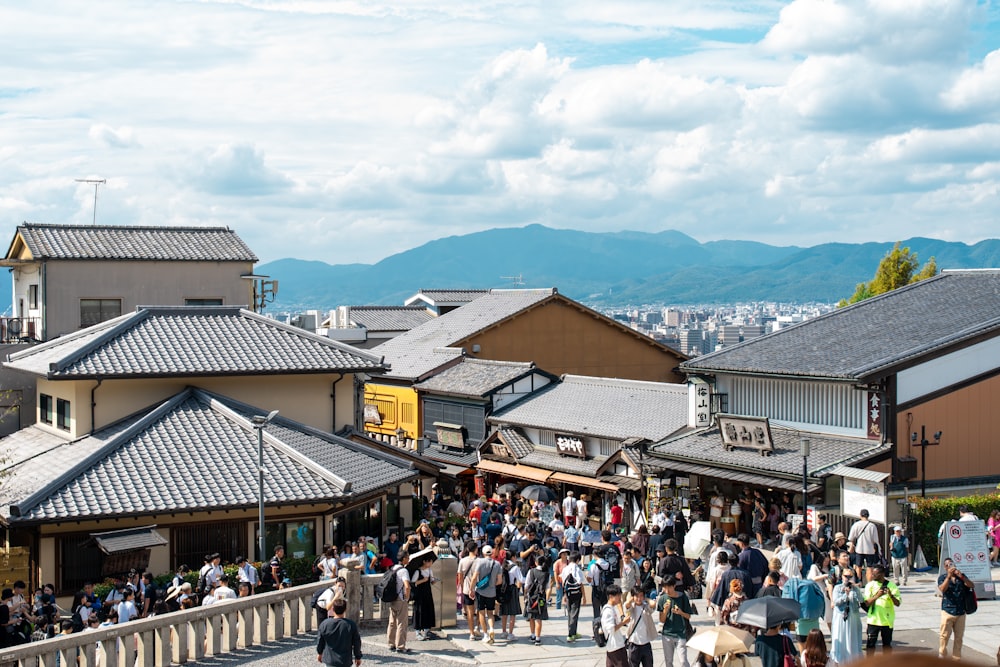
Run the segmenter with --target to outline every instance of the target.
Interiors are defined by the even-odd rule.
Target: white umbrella
[[[751,651],[754,643],[754,636],[743,630],[734,627],[722,625],[699,630],[687,642],[687,647],[711,656],[717,656],[732,652],[741,653]]]
[[[689,558],[702,558],[706,550],[711,544],[711,524],[707,521],[697,521],[692,524],[685,536],[684,543],[684,554]]]

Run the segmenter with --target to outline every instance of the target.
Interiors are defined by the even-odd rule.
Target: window
[[[277,522],[265,522],[265,540],[266,556],[263,560],[269,560],[274,552],[274,548],[278,545],[284,545],[286,556],[293,558],[311,557],[317,554],[314,519],[303,521]]]
[[[223,298],[185,298],[185,306],[223,306]]]
[[[58,591],[64,594],[71,594],[82,589],[83,584],[88,581],[99,582],[104,578],[103,570],[104,556],[100,549],[83,546],[91,539],[89,534],[68,535],[59,539],[60,549],[59,548],[60,567],[56,568],[59,573]]]
[[[56,400],[57,423],[56,424],[57,428],[68,431],[70,430],[71,410],[70,401],[61,398]]]
[[[80,299],[81,328],[92,326],[119,316],[122,314],[122,299]]]
[[[29,309],[38,309],[38,284],[31,284],[28,288]]]
[[[40,394],[39,401],[39,419],[43,424],[53,425],[53,397],[46,394]]]

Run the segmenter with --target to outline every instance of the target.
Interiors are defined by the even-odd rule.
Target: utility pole
[[[97,195],[99,185],[106,184],[106,179],[75,179],[77,182],[90,184],[94,184],[94,195],[93,218],[92,224],[96,225],[96,217]]]

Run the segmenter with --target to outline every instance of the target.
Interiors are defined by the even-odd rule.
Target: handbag
[[[966,615],[973,614],[978,610],[978,600],[974,588],[965,587],[963,594],[963,602]]]
[[[690,619],[684,618],[685,634],[685,639],[688,640],[695,634],[696,628],[691,624]]]
[[[786,635],[782,635],[783,655],[783,667],[797,667],[796,660],[791,648],[791,643],[789,639]]]

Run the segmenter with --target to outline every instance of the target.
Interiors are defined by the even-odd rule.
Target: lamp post
[[[937,431],[934,435],[934,441],[929,441],[926,436],[926,427],[922,424],[919,443],[918,437],[916,432],[911,433],[911,441],[913,446],[920,447],[922,452],[921,459],[921,497],[926,497],[926,449],[928,446],[939,445],[943,431]]]
[[[803,525],[808,526],[807,507],[807,492],[808,458],[810,454],[811,442],[807,437],[800,439],[800,452],[803,459],[802,482],[802,507]]]
[[[278,415],[279,410],[273,410],[266,416],[256,415],[251,418],[252,427],[257,431],[258,451],[258,484],[259,534],[258,545],[261,561],[266,558],[265,519],[264,478],[263,453],[263,428]]]

